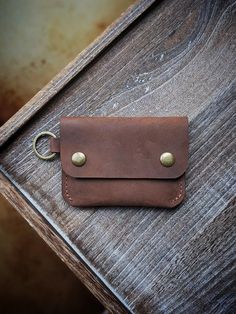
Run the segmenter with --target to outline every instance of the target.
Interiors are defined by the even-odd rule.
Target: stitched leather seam
[[[177,201],[182,197],[183,193],[183,186],[181,181],[179,184],[179,191],[176,197],[169,202],[174,203]]]
[[[183,193],[183,186],[181,181],[179,184],[179,191],[176,197],[169,202],[174,203],[177,201],[182,197]],[[68,189],[68,177],[66,174],[65,183],[65,187],[66,195],[70,202],[74,201],[73,200],[70,195]]]
[[[65,187],[66,195],[70,202],[72,202],[73,201],[69,193],[68,188],[68,177],[66,174],[65,183]]]

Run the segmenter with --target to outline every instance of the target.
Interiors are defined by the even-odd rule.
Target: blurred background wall
[[[0,126],[33,96],[69,62],[113,22],[135,0],[0,0]],[[8,314],[47,313],[103,313],[103,308],[78,280],[8,203],[0,196],[0,313]]]

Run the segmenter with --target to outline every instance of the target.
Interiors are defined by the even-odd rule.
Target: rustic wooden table
[[[1,128],[1,191],[50,246],[107,308],[113,313],[229,313],[236,309],[235,233],[236,215],[234,198],[235,192],[235,177],[233,171],[235,152],[233,133],[235,126],[235,21],[236,2],[223,0],[203,1],[184,0],[148,1],[138,3],[132,7],[95,42],[77,58]],[[188,115],[190,122],[190,161],[187,176],[187,197],[184,203],[174,210],[139,208],[91,208],[87,209],[73,208],[66,204],[61,196],[60,161],[48,162],[39,161],[32,151],[32,140],[39,131],[47,130],[59,134],[59,119],[61,115],[146,116]]]

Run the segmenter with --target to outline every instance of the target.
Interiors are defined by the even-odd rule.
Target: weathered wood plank
[[[58,249],[59,253],[70,266],[70,259],[74,260],[74,268],[80,275],[80,262],[75,260],[79,255],[89,267],[95,269],[102,281],[127,309],[135,313],[226,313],[236,306],[233,290],[235,286],[235,217],[234,202],[236,182],[234,165],[235,151],[233,137],[235,129],[235,12],[236,6],[233,1],[189,1],[168,0],[154,5],[111,44],[92,62],[51,99],[37,115],[15,134],[14,140],[7,142],[1,154],[1,170],[29,202],[28,211],[41,216],[48,225],[48,230],[63,240],[71,256],[66,255],[64,247]],[[157,115],[188,115],[190,120],[190,160],[187,178],[187,200],[175,210],[124,208],[76,209],[69,206],[62,200],[60,182],[60,159],[50,163],[40,161],[33,155],[31,146],[33,137],[39,132],[46,129],[59,134],[59,116],[64,115],[94,115],[146,116]],[[46,239],[57,251],[53,236]],[[109,298],[96,294],[109,307]],[[35,220],[35,228],[43,233]],[[7,197],[14,203],[14,194]],[[116,307],[110,307],[111,311],[116,312]]]
[[[42,89],[23,107],[0,128],[0,146],[6,141],[35,114],[51,99],[75,76],[81,71],[118,36],[134,21],[146,10],[150,7],[155,0],[138,0],[135,4],[131,5],[122,16],[110,25],[102,35],[98,36],[96,40],[85,49],[58,74]]]
[[[58,232],[57,228],[53,223],[46,220],[36,208],[32,210],[33,203],[29,203],[27,200],[9,180],[5,176],[0,173],[0,191],[4,197],[12,203],[12,204],[23,217],[38,233],[45,241],[67,265],[86,286],[102,303],[106,304],[108,309],[113,313],[125,313],[129,312],[128,307],[124,302],[117,297],[115,291],[111,294],[112,287],[109,287],[109,284],[103,282],[103,280],[99,275],[92,265],[87,266],[89,263],[80,255],[78,251],[73,249],[73,244],[68,245],[67,241]]]

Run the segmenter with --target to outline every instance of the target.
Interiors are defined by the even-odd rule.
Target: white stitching
[[[66,176],[65,181],[65,187],[66,195],[69,200],[70,206],[72,201],[73,203],[73,200],[70,195],[68,189],[68,177],[69,176],[65,175]]]
[[[181,181],[180,180],[179,187],[179,191],[176,197],[169,202],[174,203],[177,201],[182,197],[183,193],[183,186]]]

